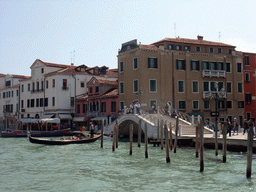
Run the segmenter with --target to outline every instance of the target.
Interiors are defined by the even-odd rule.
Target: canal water
[[[133,154],[130,156],[129,142],[120,142],[115,152],[112,152],[112,141],[104,141],[104,149],[100,148],[100,140],[90,144],[59,146],[50,146],[34,144],[30,143],[27,138],[0,138],[0,192],[13,191],[55,191],[57,192],[68,191],[161,191],[256,191],[256,159],[253,159],[252,172],[252,179],[246,179],[246,168],[247,158],[246,153],[241,153],[227,152],[227,163],[222,163],[218,161],[222,159],[222,154],[219,150],[219,156],[216,158],[214,150],[205,150],[204,157],[205,172],[200,173],[199,158],[195,158],[195,149],[191,148],[178,148],[176,153],[171,152],[171,163],[166,163],[165,151],[158,147],[149,146],[148,151],[150,157],[146,160],[144,155],[145,151],[144,144],[138,149],[137,143],[133,143]]]

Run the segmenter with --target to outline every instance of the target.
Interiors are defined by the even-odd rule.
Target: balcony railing
[[[204,69],[202,72],[203,77],[226,77],[226,71],[224,70],[212,70]]]
[[[61,90],[68,90],[70,88],[66,86],[65,86],[61,88],[63,89]]]
[[[95,111],[89,111],[86,113],[87,117],[92,117],[99,116],[99,113],[101,112]]]
[[[203,94],[203,99],[210,99],[213,95],[213,98],[216,92],[204,91]],[[218,95],[219,93],[219,98],[227,98],[227,93],[225,92],[223,92],[222,96],[219,92]]]
[[[34,93],[43,92],[45,90],[43,89],[33,89],[29,92]]]

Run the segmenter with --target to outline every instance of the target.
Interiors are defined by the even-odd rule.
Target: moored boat
[[[75,144],[79,144],[90,143],[94,142],[102,136],[100,135],[94,135],[94,137],[87,137],[77,138],[79,137],[71,138],[67,139],[63,138],[59,140],[47,139],[37,138],[29,136],[29,141],[32,143],[38,144],[53,145],[62,145]]]

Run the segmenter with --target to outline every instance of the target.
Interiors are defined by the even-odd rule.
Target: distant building
[[[90,121],[100,121],[105,120],[106,124],[110,124],[113,119],[117,118],[119,110],[118,90],[118,86],[117,79],[97,77],[92,77],[90,81],[87,84],[88,91],[85,96],[78,97],[76,100],[76,117],[73,119],[76,123],[76,128],[80,128],[83,126],[87,127]]]
[[[251,118],[255,119],[256,115],[256,85],[255,81],[256,63],[256,54],[254,53],[243,53],[243,62],[244,72],[243,70],[244,76],[244,94],[245,102],[243,103],[245,108],[245,117],[248,121]]]
[[[131,102],[138,101],[141,103],[141,109],[150,112],[154,103],[162,109],[169,100],[172,104],[172,108],[191,115],[200,115],[204,116],[205,120],[214,121],[212,114],[215,110],[215,102],[212,98],[216,93],[215,82],[218,82],[218,91],[224,88],[224,95],[219,99],[217,103],[219,113],[218,120],[223,121],[228,117],[232,118],[237,117],[240,122],[243,122],[244,114],[244,109],[241,104],[244,102],[243,81],[243,57],[242,53],[235,51],[235,46],[230,45],[219,42],[205,41],[202,36],[198,36],[197,39],[175,38],[166,38],[157,42],[148,45],[138,44],[136,40],[123,43],[121,48],[118,53],[118,70],[120,108],[124,110],[124,106],[128,107]]]

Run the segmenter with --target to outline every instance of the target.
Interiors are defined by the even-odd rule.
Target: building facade
[[[243,85],[243,57],[242,53],[235,51],[235,46],[228,45],[223,43],[203,40],[201,35],[197,39],[173,38],[166,38],[149,45],[137,44],[137,40],[130,41],[123,44],[118,54],[118,64],[119,92],[120,108],[124,110],[124,106],[128,107],[130,102],[140,101],[142,110],[150,111],[154,103],[162,109],[169,100],[172,104],[172,108],[186,113],[190,115],[203,115],[206,120],[214,121],[212,114],[215,110],[215,93],[223,89],[225,90],[220,96],[218,93],[217,105],[219,113],[218,119],[222,121],[228,117],[232,118],[237,117],[242,123],[244,109],[242,105],[244,100]],[[218,82],[217,88],[214,86]]]
[[[104,119],[107,124],[111,123],[113,119],[117,118],[119,110],[118,87],[117,77],[115,80],[109,78],[93,77],[87,84],[88,89],[87,94],[76,99],[76,117],[73,119],[76,123],[76,128],[80,128],[80,127],[84,126],[88,127],[90,121],[100,121]]]
[[[254,53],[243,53],[243,57],[244,77],[244,98],[245,104],[244,102],[245,108],[244,114],[246,119],[248,120],[251,118],[255,119],[256,115],[256,92],[255,94],[256,88],[255,80],[256,64],[256,54]]]

